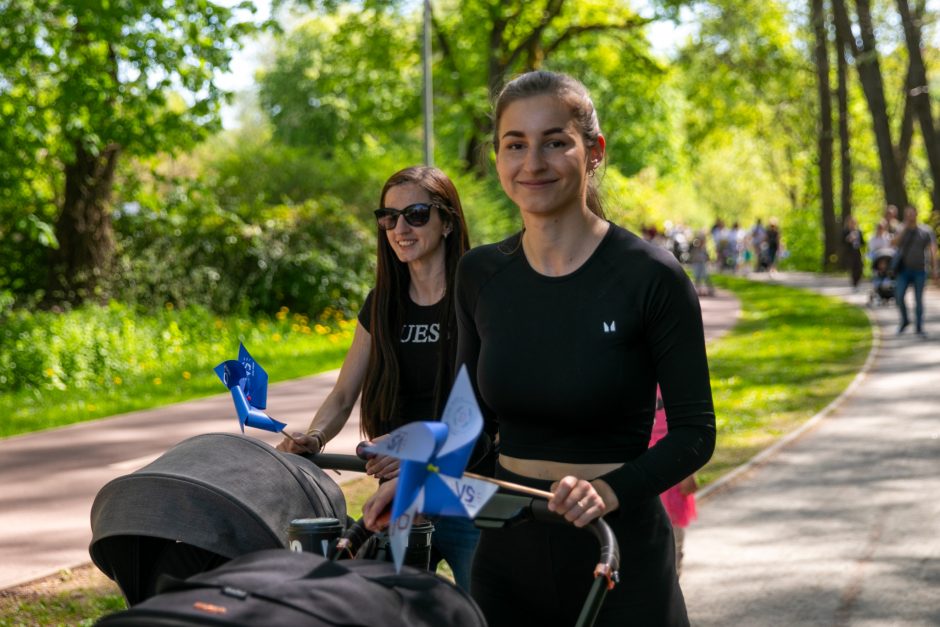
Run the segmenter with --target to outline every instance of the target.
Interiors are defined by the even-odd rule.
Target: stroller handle
[[[556,514],[548,509],[546,501],[531,497],[497,492],[479,512],[475,521],[476,526],[484,528],[498,528],[512,526],[531,520],[553,524],[570,524],[564,517]],[[609,591],[614,586],[618,579],[619,559],[619,548],[615,535],[607,523],[601,518],[595,518],[584,528],[594,535],[600,546],[599,561],[594,573],[596,581],[603,578]],[[357,449],[357,455],[339,454],[307,454],[303,456],[322,468],[360,472],[364,472],[366,461],[360,445]]]

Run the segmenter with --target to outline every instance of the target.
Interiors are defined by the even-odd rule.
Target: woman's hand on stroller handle
[[[607,483],[601,480],[590,481],[571,476],[567,476],[552,484],[551,489],[553,496],[548,502],[548,509],[562,517],[577,527],[584,527],[592,521],[616,509],[619,505],[617,498]]]

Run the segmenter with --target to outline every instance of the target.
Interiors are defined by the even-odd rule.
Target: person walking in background
[[[854,290],[858,290],[858,285],[862,277],[863,269],[862,249],[865,243],[864,237],[854,216],[848,215],[845,219],[843,231],[844,262],[849,272],[850,282]]]
[[[383,187],[376,216],[377,225],[377,252],[376,281],[359,314],[353,341],[343,363],[336,385],[314,416],[307,432],[281,441],[277,449],[294,453],[318,453],[342,430],[361,391],[361,424],[365,437],[376,439],[404,424],[419,420],[430,420],[440,416],[454,376],[454,357],[456,349],[455,276],[458,259],[469,249],[469,239],[459,196],[451,180],[438,168],[417,166],[404,169],[391,176]],[[459,586],[469,591],[470,568],[479,533],[470,520],[464,518],[434,517],[435,530],[432,536],[432,572],[441,558],[447,561]],[[399,464],[394,458],[379,456],[368,461],[367,473],[383,480],[397,476]]]
[[[692,266],[694,280],[696,291],[699,296],[714,296],[714,288],[711,281],[708,267],[710,259],[707,247],[707,238],[704,231],[699,231],[693,239],[689,251],[689,261]]]
[[[777,260],[782,246],[781,235],[777,218],[773,217],[769,221],[768,227],[766,233],[766,249],[767,269],[770,274],[775,273]]]
[[[883,214],[883,220],[886,226],[887,232],[890,237],[894,237],[902,226],[899,217],[898,207],[892,204],[887,204]]]
[[[876,224],[875,231],[868,244],[868,255],[869,259],[874,260],[878,251],[891,247],[892,238],[888,231],[886,222],[882,220]]]
[[[897,334],[903,333],[910,323],[905,297],[908,286],[913,285],[915,301],[915,333],[924,339],[928,336],[923,326],[924,310],[923,295],[928,272],[936,280],[938,271],[937,241],[933,230],[917,223],[917,210],[911,206],[907,206],[904,211],[904,218],[902,226],[894,237],[893,244],[897,250],[894,271],[896,275],[896,298],[900,316]]]
[[[749,243],[753,252],[756,272],[760,272],[765,269],[766,231],[762,223],[761,218],[757,218],[755,223],[749,233]]]

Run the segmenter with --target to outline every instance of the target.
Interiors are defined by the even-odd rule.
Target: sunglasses
[[[402,209],[384,208],[375,210],[375,214],[379,228],[383,230],[392,230],[396,227],[399,216],[403,216],[408,225],[415,227],[419,227],[425,225],[429,222],[432,208],[437,208],[442,211],[442,206],[436,203],[415,203]]]

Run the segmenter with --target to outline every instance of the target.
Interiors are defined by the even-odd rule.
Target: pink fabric
[[[697,517],[694,494],[682,495],[677,486],[673,486],[660,495],[663,505],[673,525],[679,527],[685,527]],[[657,386],[657,407],[649,446],[653,446],[658,440],[665,436],[668,430],[666,413],[662,405],[660,389]]]

